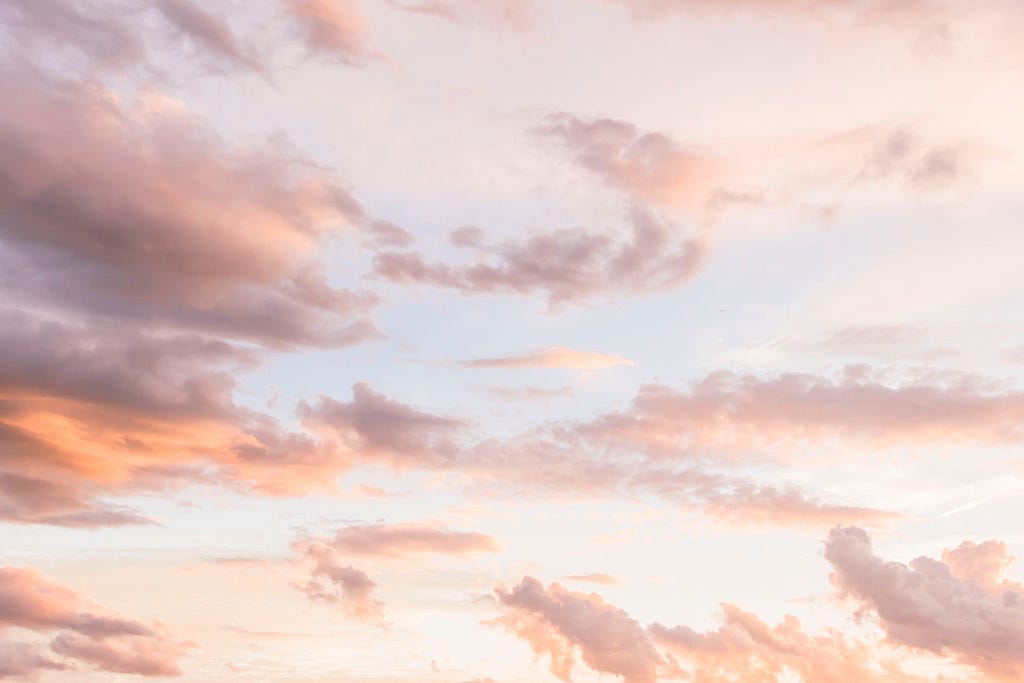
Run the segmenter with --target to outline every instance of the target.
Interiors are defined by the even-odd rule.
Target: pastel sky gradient
[[[1004,683],[1024,680],[1024,494],[1024,88],[1024,2],[1001,0],[0,0],[0,680],[120,683],[147,677],[205,683]]]

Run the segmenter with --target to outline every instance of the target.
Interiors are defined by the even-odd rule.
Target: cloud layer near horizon
[[[0,568],[0,633],[14,627],[53,636],[48,646],[42,647],[0,638],[0,676],[30,676],[45,670],[74,670],[78,663],[103,671],[151,676],[175,676],[181,673],[177,661],[184,648],[169,638],[160,625],[149,625],[105,612],[66,587],[51,582],[34,570],[9,566]]]

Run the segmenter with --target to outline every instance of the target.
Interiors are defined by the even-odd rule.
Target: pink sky
[[[152,677],[214,683],[660,683],[1004,683],[1024,678],[1024,526],[1024,288],[1021,216],[1024,4],[1009,0],[0,0],[0,680],[114,683]]]

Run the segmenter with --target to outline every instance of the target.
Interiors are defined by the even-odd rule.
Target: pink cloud
[[[34,570],[14,567],[0,567],[0,631],[11,626],[54,635],[49,652],[31,651],[24,645],[4,641],[0,649],[0,665],[30,674],[37,670],[68,667],[72,661],[84,662],[99,670],[148,676],[173,676],[181,674],[176,661],[181,655],[181,646],[167,638],[160,626],[146,624],[107,613],[64,586],[50,582]],[[53,655],[63,656],[66,660],[54,660]]]
[[[696,681],[737,680],[746,683],[775,683],[787,675],[795,675],[804,683],[829,683],[833,681],[856,681],[866,683],[924,683],[925,679],[903,672],[894,659],[881,655],[873,644],[850,640],[837,631],[828,630],[818,634],[808,634],[795,617],[788,615],[776,626],[770,626],[754,615],[725,603],[722,607],[723,623],[718,629],[701,633],[686,626],[667,627],[657,623],[651,625],[649,630],[654,640],[669,653],[678,659],[680,668]]]
[[[497,551],[498,545],[496,538],[480,533],[450,531],[440,527],[422,524],[377,524],[373,525],[355,525],[341,528],[331,537],[312,537],[302,539],[293,544],[293,549],[313,565],[308,580],[300,586],[311,600],[320,600],[339,604],[347,615],[358,620],[384,625],[383,603],[372,597],[377,585],[363,570],[351,565],[348,558],[355,557],[373,560],[403,560],[414,556],[437,555],[460,557],[475,553]]]
[[[32,679],[42,672],[48,670],[66,670],[72,667],[68,664],[54,660],[42,647],[30,644],[6,640],[0,637],[0,678],[19,678]]]
[[[1013,443],[1021,440],[1020,419],[1024,412],[1024,394],[1013,390],[993,391],[981,378],[965,377],[950,383],[922,381],[891,382],[865,366],[850,366],[837,378],[795,373],[766,377],[722,371],[713,372],[681,391],[661,385],[645,385],[640,389],[629,410],[607,414],[573,428],[576,437],[613,447],[643,450],[653,455],[672,457],[698,449],[715,448],[756,449],[790,448],[800,443],[837,439],[879,446],[933,443]]]
[[[371,33],[359,0],[285,0],[290,12],[303,31],[305,45],[312,52],[330,55],[352,65],[361,65],[376,55]]]
[[[617,578],[611,575],[603,573],[590,573],[592,574],[574,575],[566,576],[565,579],[569,581],[585,582],[603,585],[617,585],[621,583]]]
[[[387,0],[389,4],[403,11],[441,18],[459,24],[474,22],[484,22],[508,27],[520,31],[530,28],[534,21],[537,10],[534,0]]]
[[[722,179],[723,165],[705,153],[685,149],[669,136],[655,132],[642,132],[634,125],[624,121],[609,119],[587,120],[563,113],[551,116],[535,131],[541,135],[561,142],[577,164],[610,187],[623,191],[635,201],[670,207],[692,207],[707,199],[710,191]]]
[[[343,562],[338,551],[330,545],[312,541],[303,541],[296,546],[301,553],[314,562],[310,577],[302,587],[304,591],[311,600],[335,603],[351,618],[380,625],[384,624],[383,603],[372,597],[377,585],[364,571]]]
[[[551,368],[585,370],[595,370],[606,369],[622,365],[634,365],[631,360],[617,355],[578,350],[565,347],[550,347],[546,349],[523,355],[469,360],[459,362],[463,367],[474,368],[509,368],[513,369],[534,368]]]
[[[422,524],[377,524],[348,526],[339,529],[329,541],[329,545],[341,554],[347,555],[400,558],[418,554],[439,554],[457,556],[480,552],[492,552],[498,549],[497,539],[484,534],[472,532],[457,532]]]
[[[830,532],[824,554],[835,570],[831,579],[842,594],[861,601],[866,609],[876,613],[885,632],[893,642],[937,653],[955,655],[960,662],[973,665],[985,672],[1009,679],[1024,674],[1024,595],[1019,584],[1001,585],[996,577],[1008,560],[996,543],[980,549],[976,546],[962,546],[946,556],[952,565],[922,556],[907,564],[883,560],[874,554],[868,534],[855,527],[837,527]]]
[[[623,611],[603,601],[600,596],[569,591],[556,584],[545,587],[534,577],[524,577],[520,583],[510,588],[498,587],[494,593],[505,614],[489,623],[502,626],[528,642],[535,653],[549,655],[551,672],[563,681],[571,681],[577,651],[585,664],[596,671],[620,676],[625,683],[656,683],[659,668],[666,663],[641,625]]]
[[[581,303],[600,297],[633,296],[672,289],[695,277],[703,265],[708,250],[703,238],[687,236],[669,222],[638,206],[634,206],[628,214],[629,234],[625,240],[616,240],[609,233],[580,229],[562,229],[537,234],[522,241],[505,243],[495,246],[475,246],[476,257],[471,265],[432,263],[417,251],[380,251],[376,257],[373,269],[378,276],[397,284],[418,284],[452,289],[469,294],[544,294],[552,308],[569,303]]]
[[[354,453],[364,460],[383,460],[398,465],[432,468],[455,457],[458,451],[457,434],[466,428],[467,423],[458,419],[433,415],[393,400],[375,391],[363,382],[353,385],[353,401],[343,402],[323,396],[314,404],[302,403],[298,409],[304,424],[336,440],[344,450]]]
[[[380,336],[366,315],[377,299],[368,293],[332,288],[313,254],[339,223],[360,226],[367,220],[360,206],[332,178],[291,160],[287,151],[275,149],[232,150],[190,118],[158,104],[156,110],[123,108],[112,93],[94,84],[56,82],[7,73],[0,77],[16,103],[0,112],[0,142],[5,150],[0,166],[6,189],[0,199],[0,240],[5,246],[3,283],[9,302],[39,305],[246,339],[278,347],[294,345],[345,346]]]
[[[135,2],[131,0],[109,0],[99,3],[83,3],[76,0],[11,0],[0,6],[0,16],[21,56],[28,56],[37,63],[45,63],[50,56],[76,57],[71,68],[93,73],[111,71],[130,72],[138,66],[166,76],[168,68],[190,70],[197,66],[204,70],[211,68],[217,72],[245,70],[265,71],[265,67],[254,51],[239,40],[224,13],[207,11],[193,0],[157,0],[153,2]],[[159,58],[169,51],[172,55],[161,62]]]
[[[230,27],[224,18],[208,12],[190,0],[157,0],[156,6],[169,22],[180,30],[183,35],[207,49],[213,54],[228,62],[244,68],[263,70],[263,65],[251,54],[240,46]]]

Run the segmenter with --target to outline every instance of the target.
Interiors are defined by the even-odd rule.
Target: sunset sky
[[[1024,2],[998,0],[0,0],[0,679],[102,683],[158,677],[203,683],[1002,683],[1024,680],[1024,536]]]

